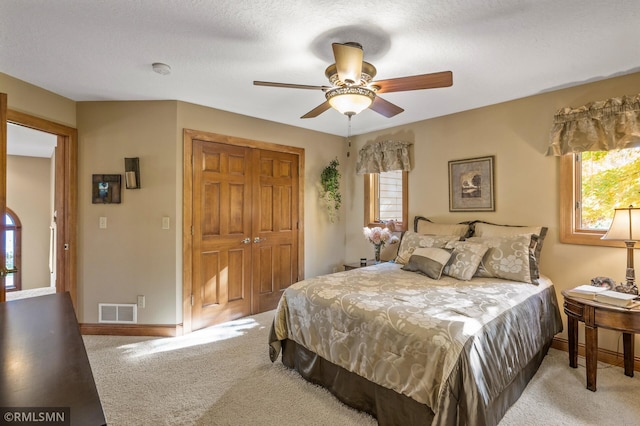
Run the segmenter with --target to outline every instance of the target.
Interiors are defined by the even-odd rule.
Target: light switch
[[[170,217],[163,217],[162,220],[162,229],[168,230],[169,228],[170,230]]]
[[[102,229],[106,229],[107,227],[107,217],[100,217],[99,220],[99,228]]]

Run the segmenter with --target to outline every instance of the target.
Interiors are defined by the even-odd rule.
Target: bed
[[[304,378],[326,388],[347,405],[372,414],[381,425],[495,425],[518,398],[544,358],[555,334],[563,330],[553,283],[539,272],[539,258],[546,228],[514,227],[472,222],[456,229],[421,218],[412,231],[403,234],[395,261],[308,279],[292,285],[284,293],[276,310],[269,338],[270,357],[273,362],[281,355],[283,364],[298,371]]]

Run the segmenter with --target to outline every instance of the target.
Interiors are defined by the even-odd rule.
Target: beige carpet
[[[50,294],[56,293],[56,287],[41,287],[39,288],[29,289],[25,290],[10,292],[5,293],[7,302],[8,301],[21,299],[40,296]]]
[[[267,338],[273,312],[268,312],[195,332],[187,336],[172,338],[152,338],[109,336],[85,336],[85,342],[108,424],[112,426],[126,425],[376,425],[374,418],[344,406],[324,389],[308,383],[278,362],[272,364],[268,359]],[[585,388],[584,359],[579,359],[580,367],[576,369],[569,368],[567,353],[552,349],[523,395],[507,413],[499,425],[640,425],[640,373],[633,378],[625,377],[621,368],[601,364],[598,372],[598,391],[594,393]]]

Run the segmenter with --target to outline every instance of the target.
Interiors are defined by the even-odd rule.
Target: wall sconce
[[[133,158],[125,158],[125,183],[126,189],[140,189],[140,175],[139,160],[138,156]]]

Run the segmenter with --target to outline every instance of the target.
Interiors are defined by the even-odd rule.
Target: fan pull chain
[[[348,159],[350,157],[351,141],[351,119],[353,115],[353,113],[349,113],[345,114],[348,116],[348,132],[347,141],[348,145],[347,156]]]

